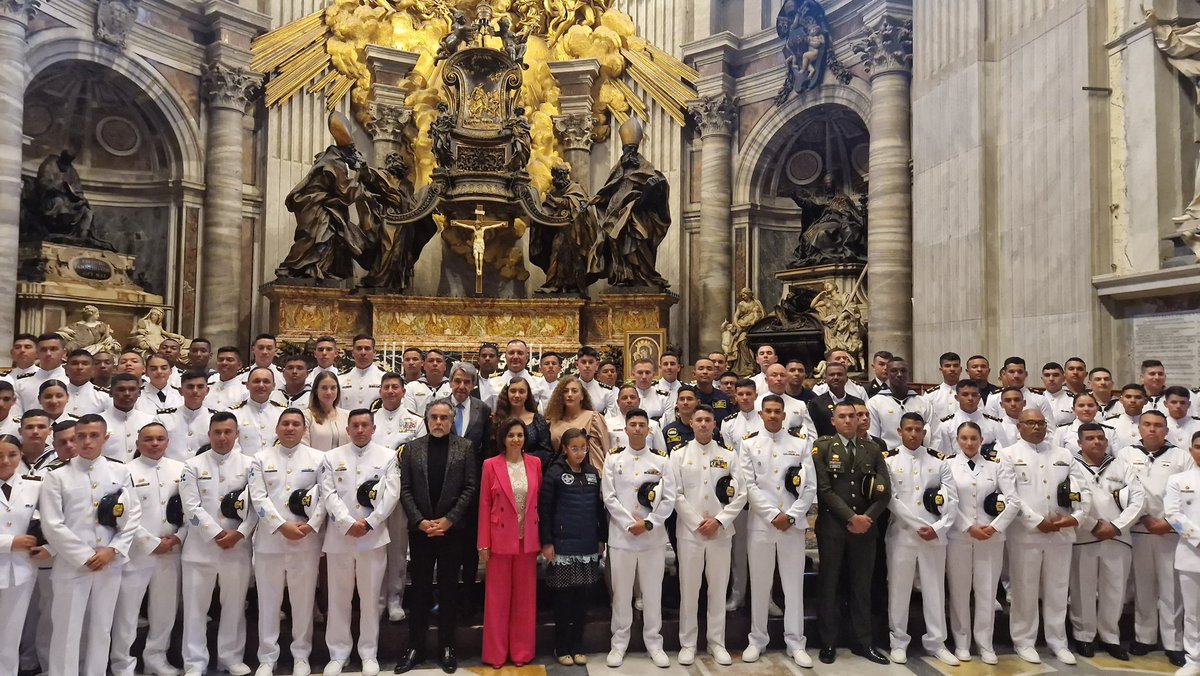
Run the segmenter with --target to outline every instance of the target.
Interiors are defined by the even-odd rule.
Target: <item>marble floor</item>
[[[481,676],[584,676],[585,670],[588,676],[741,676],[771,676],[844,675],[865,676],[914,674],[920,676],[1032,676],[1038,674],[1103,674],[1109,676],[1119,676],[1127,674],[1173,674],[1175,670],[1161,653],[1143,657],[1133,657],[1128,663],[1099,655],[1091,659],[1080,658],[1077,666],[1066,666],[1043,655],[1044,663],[1039,665],[1029,664],[1010,654],[1000,656],[1000,664],[993,666],[985,665],[977,659],[957,667],[948,667],[931,658],[912,656],[907,664],[879,666],[840,650],[837,662],[829,666],[816,661],[816,651],[809,651],[816,663],[814,670],[801,669],[780,652],[769,652],[756,663],[744,664],[736,661],[732,666],[724,667],[715,664],[706,655],[698,657],[694,665],[686,667],[674,663],[667,669],[658,669],[643,654],[629,654],[620,669],[610,669],[604,663],[604,654],[590,655],[587,667],[564,667],[555,663],[539,663],[518,668],[510,666],[498,670],[468,662],[459,672]],[[409,672],[415,676],[433,676],[443,674],[439,668],[428,668]]]

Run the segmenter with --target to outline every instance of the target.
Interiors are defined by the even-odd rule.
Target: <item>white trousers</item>
[[[639,551],[608,547],[608,558],[612,579],[611,649],[624,654],[628,648],[633,620],[633,589],[636,579],[643,602],[643,640],[647,651],[660,651],[664,648],[661,633],[662,618],[661,596],[665,565],[665,548]]]
[[[205,672],[209,662],[207,638],[207,619],[214,588],[219,588],[220,613],[217,640],[217,659],[219,668],[243,662],[246,642],[245,605],[251,574],[250,562],[243,557],[230,556],[218,563],[203,563],[183,562],[183,655],[185,671]]]
[[[1200,668],[1200,573],[1180,571],[1179,575],[1184,609],[1183,642],[1187,664],[1195,668]]]
[[[51,568],[39,568],[30,603],[26,614],[24,628],[20,644],[21,670],[34,669],[44,673],[49,668],[50,640],[52,629],[51,613],[53,594],[53,586],[50,580]]]
[[[1081,642],[1090,643],[1098,636],[1103,643],[1120,644],[1119,622],[1124,605],[1125,593],[1132,560],[1132,552],[1130,546],[1114,539],[1072,546],[1072,574],[1070,586],[1070,615],[1074,638]]]
[[[1068,543],[1023,542],[1009,542],[1009,552],[1011,591],[1010,634],[1015,648],[1033,648],[1037,638],[1039,622],[1039,593],[1041,598],[1041,614],[1047,646],[1053,652],[1067,649],[1066,628],[1067,601],[1071,571],[1070,560],[1072,544]]]
[[[6,637],[7,644],[4,650],[0,650],[0,676],[16,676],[19,670],[20,652],[16,649],[17,637],[21,636],[30,602],[35,585],[35,579],[22,584],[0,589],[0,636]]]
[[[276,664],[279,658],[280,613],[286,589],[290,605],[292,636],[290,649],[293,659],[308,659],[311,652],[314,609],[320,557],[319,549],[308,553],[272,554],[254,553],[253,564],[258,602],[259,643],[257,654],[260,664]]]
[[[330,659],[344,662],[348,660],[354,645],[351,634],[352,602],[356,589],[359,597],[360,609],[358,652],[360,660],[376,659],[377,655],[380,618],[379,597],[387,563],[387,547],[379,547],[366,552],[350,553],[327,553],[328,589],[328,620],[326,626],[326,641]]]
[[[751,613],[751,629],[748,640],[749,645],[764,651],[769,643],[768,620],[775,568],[778,563],[785,602],[783,621],[785,645],[789,654],[806,647],[803,623],[803,594],[805,547],[805,528],[793,526],[785,533],[778,535],[757,531],[747,532],[749,560]]]
[[[995,616],[994,604],[998,583],[1003,565],[1004,541],[995,537],[986,541],[977,541],[973,539],[951,539],[947,546],[947,562],[950,629],[956,650],[970,650],[972,636],[980,651],[994,651],[993,640]],[[975,600],[974,619],[972,624],[971,603],[972,592]]]
[[[706,636],[709,648],[725,645],[725,617],[732,545],[730,538],[722,538],[700,541],[680,536],[677,540],[679,551],[679,575],[681,595],[679,622],[679,636],[681,648],[695,648],[697,644],[699,595],[702,581],[707,581],[708,586]]]
[[[1181,633],[1183,618],[1183,610],[1180,598],[1179,579],[1174,567],[1174,557],[1178,539],[1178,534],[1155,535],[1134,532],[1133,537],[1133,567],[1135,611],[1134,616],[1135,637],[1136,642],[1154,645],[1160,638],[1165,650],[1182,650]]]
[[[110,565],[103,570],[65,579],[51,579],[55,589],[51,612],[52,630],[48,672],[53,676],[75,676],[81,673],[80,652],[81,642],[85,647],[81,672],[86,676],[105,676],[107,671],[111,628],[122,575],[122,567]]]
[[[403,509],[398,507],[387,520],[390,541],[387,547],[387,564],[384,593],[388,603],[394,602],[398,605],[402,605],[407,580],[409,533],[407,517]]]
[[[112,628],[111,669],[113,676],[134,676],[137,661],[129,651],[136,638],[138,619],[143,598],[148,597],[147,611],[148,633],[142,656],[147,667],[167,665],[166,652],[176,620],[178,608],[181,563],[179,553],[154,556],[155,565],[152,569],[124,570]]]
[[[947,548],[944,540],[914,544],[902,541],[898,538],[886,538],[886,550],[888,570],[889,624],[891,649],[907,650],[911,639],[908,633],[909,609],[914,590],[914,582],[919,578],[922,601],[922,608],[926,631],[922,638],[922,646],[931,653],[944,648],[947,636],[945,606],[945,575]]]
[[[735,519],[735,532],[732,538],[732,559],[731,578],[729,598],[744,601],[746,597],[747,585],[749,577],[749,530],[748,519],[749,511],[743,510]],[[773,586],[773,579],[770,585]]]

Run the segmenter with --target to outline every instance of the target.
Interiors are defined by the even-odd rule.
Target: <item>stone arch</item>
[[[747,205],[764,194],[763,185],[770,175],[770,160],[789,143],[792,131],[807,110],[825,104],[837,104],[853,110],[864,121],[869,120],[870,108],[869,91],[861,85],[861,80],[855,80],[851,85],[827,84],[821,88],[818,95],[791,98],[785,105],[772,107],[743,138],[734,171],[732,202],[734,206]]]
[[[174,135],[169,145],[176,154],[175,163],[177,169],[172,179],[199,184],[204,182],[203,156],[199,123],[187,105],[163,75],[144,58],[126,53],[101,42],[81,38],[74,29],[58,28],[39,32],[29,37],[27,60],[29,70],[27,84],[32,82],[44,70],[58,63],[69,61],[83,61],[105,66],[124,77],[147,94],[167,121]]]

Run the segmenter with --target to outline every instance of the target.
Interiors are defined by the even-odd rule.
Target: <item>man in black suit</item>
[[[481,474],[484,458],[493,450],[492,429],[492,410],[471,392],[478,384],[478,373],[473,365],[465,362],[457,362],[451,369],[449,378],[451,391],[449,402],[452,407],[452,434],[471,442],[477,476]],[[478,523],[478,497],[474,496],[463,526],[471,535],[469,542],[465,542],[462,560],[462,576],[465,607],[470,607],[480,595],[476,578],[478,570],[478,553],[475,540]]]
[[[433,603],[432,586],[436,567],[440,607],[438,636],[441,655],[440,666],[447,673],[453,673],[457,667],[455,639],[458,604],[458,574],[466,547],[475,548],[474,531],[466,526],[469,514],[477,498],[479,474],[474,451],[469,441],[453,434],[454,406],[450,399],[439,399],[429,405],[425,414],[428,434],[398,448],[398,461],[401,477],[401,505],[407,514],[410,531],[410,571],[412,585],[409,621],[410,636],[409,647],[394,670],[397,674],[409,671],[424,661],[429,619]]]
[[[839,362],[830,362],[826,364],[825,381],[829,389],[808,403],[809,412],[819,436],[829,436],[835,434],[832,412],[835,405],[843,401],[855,404],[864,404],[862,400],[846,392],[846,385],[848,381],[848,376],[845,366]]]

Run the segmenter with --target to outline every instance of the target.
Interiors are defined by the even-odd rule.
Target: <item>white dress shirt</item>
[[[62,466],[45,474],[38,504],[44,536],[55,555],[50,579],[70,579],[91,574],[84,564],[99,548],[110,547],[118,554],[110,566],[122,567],[128,560],[135,534],[140,524],[140,501],[133,496],[131,474],[126,466],[102,456],[92,461],[78,455]],[[98,509],[101,498],[120,491],[119,503],[123,506],[123,515],[117,519],[118,529],[102,525],[98,521]]]
[[[136,449],[137,438],[141,428],[153,422],[155,417],[136,408],[126,412],[121,411],[111,404],[101,414],[107,423],[107,430],[108,436],[103,449],[103,454],[107,457],[125,463],[131,460]]]

